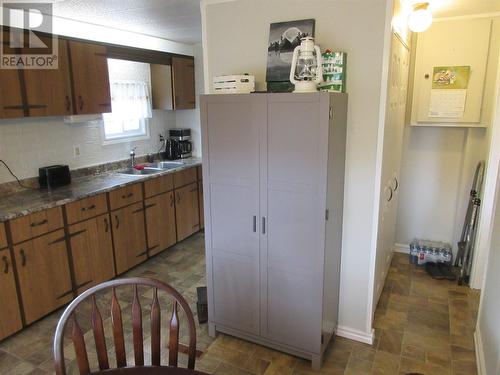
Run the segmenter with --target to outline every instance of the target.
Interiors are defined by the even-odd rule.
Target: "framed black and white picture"
[[[314,37],[315,27],[315,19],[300,20],[275,23],[270,24],[270,29],[268,49],[268,59],[266,77],[268,84],[268,91],[274,91],[271,87],[278,87],[283,88],[285,83],[289,82],[289,78],[294,48],[301,44],[301,38],[308,37]]]

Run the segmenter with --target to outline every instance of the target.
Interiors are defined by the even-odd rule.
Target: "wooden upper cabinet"
[[[75,114],[94,114],[111,112],[111,99],[106,50],[105,46],[85,42],[73,41],[69,41],[68,44],[72,71]]]
[[[0,69],[0,118],[20,118],[24,116],[26,107],[22,97],[21,76],[22,71],[15,69]],[[2,46],[4,54],[14,54],[15,51],[5,44]],[[3,41],[9,41],[9,34],[4,31],[3,34]]]
[[[194,70],[194,59],[185,57],[172,57],[172,81],[174,105],[174,109],[194,109],[196,106],[195,81]]]
[[[23,70],[29,116],[37,117],[40,116],[65,116],[73,114],[73,109],[70,78],[67,42],[62,39],[58,39],[58,69],[27,69]],[[47,37],[39,37],[48,44]]]
[[[0,303],[0,340],[16,332],[22,328],[22,324],[17,293],[13,268],[13,263],[8,249],[0,251],[1,268],[0,271],[0,283],[1,287],[0,294],[2,303]]]

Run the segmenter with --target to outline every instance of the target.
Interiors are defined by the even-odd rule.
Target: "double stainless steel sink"
[[[131,167],[118,171],[119,174],[130,175],[151,175],[160,173],[164,171],[173,169],[178,168],[185,164],[181,162],[165,161],[161,161],[144,167],[143,169],[136,169]]]

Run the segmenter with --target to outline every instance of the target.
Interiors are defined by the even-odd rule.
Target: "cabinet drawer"
[[[117,209],[142,200],[142,183],[137,183],[132,185],[126,186],[122,188],[119,188],[109,193],[110,209],[113,210]]]
[[[173,174],[169,174],[167,175],[161,176],[157,178],[149,180],[144,183],[145,197],[147,198],[169,191],[173,189]]]
[[[174,173],[173,180],[174,184],[174,188],[177,188],[196,182],[197,178],[197,172],[196,167],[192,167],[192,168],[187,169]]]
[[[0,249],[2,249],[8,246],[4,223],[0,223]]]
[[[65,206],[68,224],[72,224],[78,222],[106,213],[108,209],[107,205],[106,196],[105,194],[100,194],[95,196],[87,198],[74,202],[70,203]]]
[[[202,180],[203,179],[202,172],[202,166],[198,166],[197,169],[198,180]]]
[[[10,227],[13,243],[15,244],[41,235],[58,229],[63,227],[63,219],[61,207],[56,207],[39,212],[14,219],[10,221]]]

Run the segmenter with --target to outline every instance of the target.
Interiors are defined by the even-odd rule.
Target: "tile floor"
[[[311,371],[309,362],[225,335],[219,335],[215,340],[208,337],[206,324],[197,327],[198,349],[206,352],[197,361],[197,368],[208,373],[218,375],[279,375],[340,374],[405,374],[415,372],[428,375],[470,375],[476,373],[473,333],[479,300],[478,293],[450,282],[432,280],[424,271],[409,264],[407,255],[395,254],[375,316],[375,326],[376,338],[373,346],[358,343],[338,337],[331,344],[326,353],[323,367],[320,372]],[[157,278],[171,284],[183,294],[196,314],[196,287],[205,285],[205,266],[203,248],[203,235],[199,233],[129,272],[126,276],[141,276]],[[55,326],[62,311],[58,311],[14,336],[0,343],[0,375],[41,374],[53,374],[51,346]],[[118,294],[124,313],[124,324],[127,352],[132,363],[130,318],[125,312],[129,310],[131,298],[130,290],[120,289]],[[88,306],[83,306],[77,316],[84,331],[91,364],[95,365],[96,359],[90,327]],[[67,338],[65,352],[69,374],[77,374],[72,345]],[[148,305],[151,295],[150,291],[141,290],[141,300],[144,311],[144,325],[148,324]],[[112,365],[114,360],[109,318],[105,326],[110,361]],[[98,301],[104,316],[109,310],[109,295],[101,295]],[[150,338],[145,332],[145,351],[147,356]],[[168,300],[160,296],[160,304],[168,310]],[[181,330],[181,342],[187,342],[185,330]],[[186,363],[186,356],[181,354],[180,363]]]

